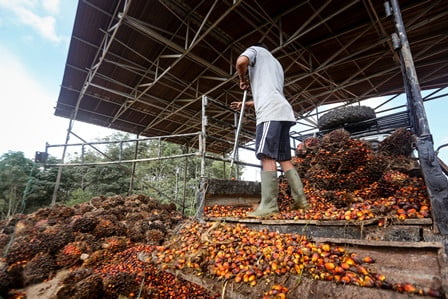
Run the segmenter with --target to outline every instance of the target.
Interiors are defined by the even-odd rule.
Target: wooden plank
[[[392,247],[421,248],[444,248],[443,242],[413,242],[393,241],[371,240],[359,239],[337,238],[325,238],[317,237],[311,239],[317,243],[326,243],[345,244],[365,246],[380,247]]]
[[[229,217],[205,217],[204,219],[207,221],[226,222],[231,222],[250,223],[261,223],[261,220],[256,218],[247,218]]]
[[[411,295],[390,290],[362,287],[312,279],[306,276],[299,277],[293,274],[279,275],[271,275],[264,279],[260,279],[255,287],[251,287],[244,283],[236,283],[232,280],[218,280],[214,277],[199,275],[184,271],[169,271],[178,277],[197,284],[210,291],[211,294],[218,295],[220,294],[222,298],[241,299],[254,298],[259,298],[275,284],[280,284],[289,288],[288,298],[337,298],[402,299],[410,298]],[[434,287],[440,286],[440,283],[432,284],[433,279],[438,280],[441,276],[436,259],[436,255],[434,251],[416,251],[409,253],[400,249],[391,252],[386,249],[366,248],[368,249],[358,249],[355,251],[363,256],[369,255],[375,258],[377,262],[369,266],[373,272],[385,274],[389,282],[411,283],[423,287],[431,286]],[[420,298],[433,298],[428,296],[417,296]],[[410,263],[403,263],[403,260],[408,260]]]
[[[255,196],[261,194],[261,186],[260,182],[246,181],[227,180],[211,179],[206,179],[207,186],[206,197],[214,195],[237,196]]]
[[[448,294],[448,255],[447,257],[448,251],[447,253],[448,247],[448,243],[446,242],[444,243],[445,247],[444,248],[440,248],[438,252],[438,260],[441,272],[440,274],[441,276],[441,283],[443,288],[445,292],[445,294]]]
[[[371,219],[363,221],[332,220],[300,220],[302,219],[294,220],[290,220],[286,219],[284,220],[253,218],[224,217],[206,217],[207,220],[214,221],[240,222],[261,223],[267,225],[306,225],[329,226],[364,226],[373,224],[378,222],[379,218]],[[392,225],[430,225],[434,222],[429,218],[422,218],[420,219],[406,219],[402,221],[389,219],[389,221],[393,221]]]
[[[318,225],[300,224],[296,223],[290,224],[271,222],[267,223],[255,218],[249,218],[241,219],[236,217],[216,218],[209,217],[205,220],[214,221],[244,224],[255,230],[268,229],[282,233],[286,233],[304,235],[310,238],[332,238],[389,241],[417,242],[426,241],[440,242],[444,240],[443,236],[439,238],[431,231],[429,225],[389,225],[385,227],[381,227],[377,225],[362,225],[358,226],[352,225]]]
[[[277,224],[293,225],[296,224],[314,225],[331,226],[335,225],[336,226],[348,226],[346,225],[356,226],[367,225],[372,224],[378,222],[378,219],[368,219],[370,220],[361,221],[357,221],[335,220],[262,220],[261,223],[266,225]]]
[[[250,196],[245,197],[239,196],[235,197],[223,195],[222,196],[216,195],[211,195],[205,199],[205,206],[212,206],[216,205],[221,206],[247,207],[251,207],[258,204],[260,200],[259,196],[255,196],[250,197]]]

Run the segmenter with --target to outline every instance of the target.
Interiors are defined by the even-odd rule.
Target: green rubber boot
[[[277,171],[261,171],[261,203],[255,211],[246,213],[248,217],[263,217],[271,215],[279,212],[277,201],[278,194],[279,190],[277,175]]]
[[[291,208],[294,209],[308,209],[309,207],[307,200],[303,191],[303,185],[299,176],[295,168],[294,168],[285,172],[286,177],[291,190],[291,194],[294,200]]]

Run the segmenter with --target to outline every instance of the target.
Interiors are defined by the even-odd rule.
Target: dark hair
[[[253,45],[255,46],[265,48],[266,50],[270,50],[269,49],[265,43],[257,43]]]

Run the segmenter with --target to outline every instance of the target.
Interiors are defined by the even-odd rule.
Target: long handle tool
[[[237,151],[238,143],[239,136],[242,124],[242,121],[244,113],[245,104],[247,96],[247,90],[244,90],[243,98],[241,107],[240,111],[240,115],[236,133],[235,138],[234,144],[233,153],[231,160],[230,168],[232,168],[233,164],[234,163]]]

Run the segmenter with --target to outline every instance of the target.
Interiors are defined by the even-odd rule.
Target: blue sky
[[[44,151],[46,142],[53,144],[59,144],[64,143],[69,120],[64,118],[54,116],[54,110],[63,76],[64,69],[78,1],[74,0],[0,0],[0,80],[2,108],[0,110],[0,155],[10,150],[15,151],[23,151],[28,158],[34,158],[35,151]],[[112,134],[112,130],[77,122],[74,127],[74,132],[89,141],[99,137]],[[79,142],[72,137],[70,141]]]
[[[54,116],[54,108],[56,104],[62,78],[78,0],[0,0],[0,73],[1,101],[2,105],[0,111],[0,155],[10,150],[15,151],[23,151],[28,158],[34,158],[34,151],[44,151],[45,143],[56,144],[64,143],[69,119]],[[448,142],[448,133],[446,120],[448,113],[447,96],[443,99],[432,101],[425,104],[431,130],[433,134],[436,148],[440,145]],[[83,138],[89,140],[112,134],[112,130],[82,123],[76,122],[73,130]],[[440,156],[448,162],[448,148],[441,151]]]

